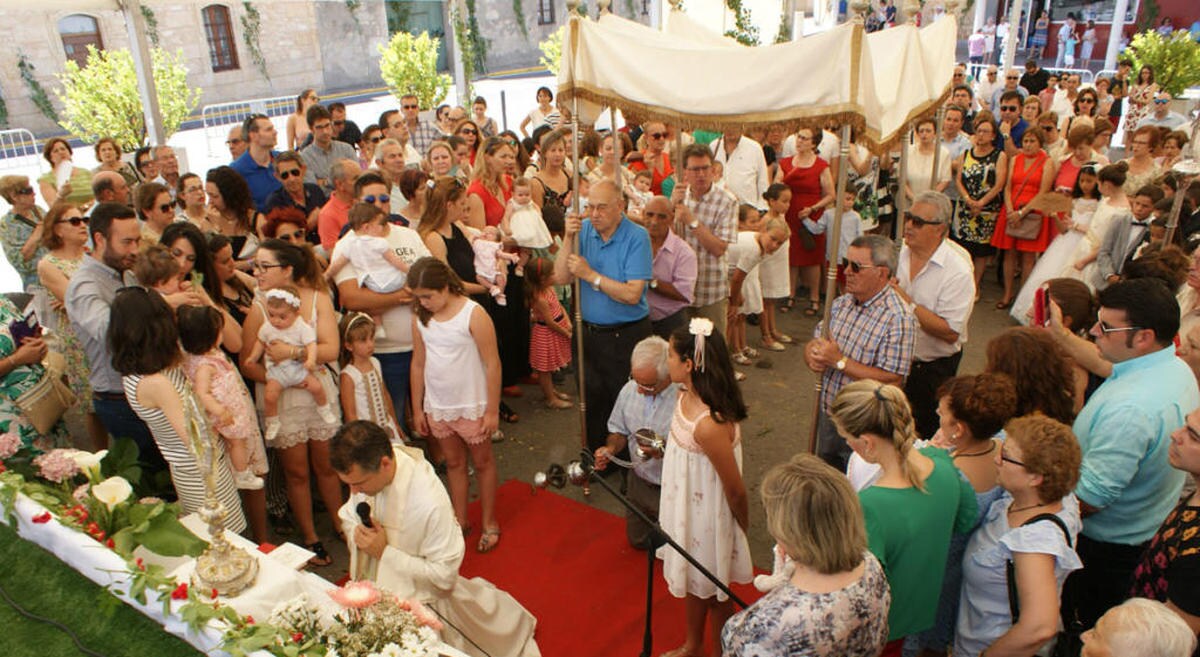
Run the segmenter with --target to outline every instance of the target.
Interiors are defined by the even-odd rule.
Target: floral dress
[[[79,408],[87,410],[91,408],[92,394],[89,381],[90,365],[86,354],[72,324],[69,320],[64,307],[53,310],[56,323],[54,329],[55,343],[52,347],[64,356],[66,363],[66,373],[69,386],[79,400]],[[84,259],[68,260],[47,253],[45,260],[60,270],[65,277],[69,280],[82,263]]]
[[[66,446],[70,440],[62,420],[47,435],[39,434],[14,401],[34,386],[46,372],[41,363],[16,367],[0,380],[0,433],[16,433],[21,440],[23,447],[38,452]],[[15,305],[5,297],[0,296],[0,359],[13,355],[17,348],[10,329],[13,320],[23,319],[23,315]]]
[[[1160,89],[1156,83],[1144,84],[1136,83],[1131,87],[1127,98],[1128,108],[1126,119],[1127,133],[1132,133],[1141,120],[1150,114],[1154,99]],[[1134,128],[1127,127],[1132,125]]]
[[[973,216],[964,202],[958,205],[958,216],[955,222],[957,239],[975,256],[986,256],[994,251],[990,243],[996,227],[997,214],[1002,202],[1002,194],[997,194],[982,210],[978,215]],[[996,181],[998,161],[1002,151],[994,148],[987,156],[978,156],[975,152],[975,148],[965,151],[961,175],[962,183],[971,199],[981,199],[994,185]]]
[[[0,239],[2,243],[5,256],[21,278],[23,289],[27,289],[32,285],[38,284],[37,269],[38,262],[46,253],[45,248],[39,246],[31,258],[27,261],[22,258],[20,250],[28,240],[45,215],[35,207],[31,217],[25,217],[10,211],[0,221]]]

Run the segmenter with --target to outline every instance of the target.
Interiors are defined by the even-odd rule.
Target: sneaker
[[[243,470],[241,471],[234,471],[234,481],[237,488],[243,490],[259,490],[263,488],[264,482],[261,477],[254,475],[250,470]]]
[[[334,425],[338,423],[338,419],[332,411],[329,404],[317,407],[318,416],[327,424]]]
[[[264,440],[269,444],[275,439],[281,428],[281,424],[278,418],[268,418],[265,423],[265,427]]]

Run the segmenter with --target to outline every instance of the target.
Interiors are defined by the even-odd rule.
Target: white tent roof
[[[899,138],[907,121],[933,111],[948,92],[952,76],[957,25],[953,17],[946,17],[923,29],[905,25],[867,35],[859,24],[850,23],[794,42],[748,48],[692,25],[673,24],[667,34],[612,15],[595,22],[572,17],[564,43],[558,90],[565,101],[578,96],[584,118],[609,105],[645,118],[653,117],[689,128],[814,123],[830,118],[862,125],[864,139],[878,147]]]

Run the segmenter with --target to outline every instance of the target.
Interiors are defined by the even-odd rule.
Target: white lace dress
[[[659,521],[664,531],[725,584],[750,582],[753,576],[751,557],[746,535],[737,523],[726,500],[721,480],[711,462],[694,439],[694,429],[697,422],[709,413],[707,407],[693,419],[683,417],[681,394],[672,419],[669,446],[664,454]],[[686,595],[724,600],[728,597],[669,546],[663,546],[657,553],[663,561],[663,572],[671,595],[682,598]],[[742,466],[742,452],[739,427],[735,432],[733,451],[740,472]]]
[[[1093,214],[1089,228],[1084,239],[1080,241],[1058,275],[1062,277],[1078,279],[1086,283],[1094,291],[1099,287],[1103,287],[1105,283],[1099,280],[1098,269],[1095,261],[1085,266],[1083,270],[1076,269],[1074,265],[1077,261],[1090,254],[1098,251],[1103,241],[1105,233],[1116,218],[1130,213],[1127,205],[1117,206],[1111,204],[1106,200],[1102,200]]]
[[[1092,219],[1100,202],[1093,199],[1075,199],[1072,208],[1072,219],[1075,225],[1073,229],[1056,237],[1038,260],[1029,278],[1022,287],[1009,314],[1023,325],[1029,325],[1028,311],[1032,306],[1035,291],[1050,279],[1061,277],[1061,273],[1067,268],[1074,270],[1073,264],[1077,260],[1072,259],[1077,247],[1085,240],[1086,233],[1090,230]]]

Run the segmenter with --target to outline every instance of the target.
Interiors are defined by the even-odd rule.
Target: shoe
[[[747,346],[743,349],[742,353],[749,358],[758,358],[761,354],[755,349]]]
[[[762,341],[763,348],[769,350],[769,351],[780,352],[786,351],[787,347],[779,342],[773,342]]]
[[[491,551],[498,545],[501,533],[499,528],[485,528],[477,545],[477,552],[482,553],[486,553]]]
[[[523,392],[519,386],[514,384],[514,385],[503,387],[501,392],[503,397],[519,398],[523,396]]]
[[[746,315],[746,323],[752,326],[760,326],[760,315],[756,313]]]
[[[281,428],[281,424],[277,417],[275,417],[266,419],[264,438],[265,442],[269,444],[276,438]]]
[[[747,375],[742,372],[735,370],[734,377],[735,375],[735,381],[744,381]]]
[[[502,430],[498,429],[490,435],[490,442],[495,443],[503,442],[505,439],[505,435]]]
[[[562,399],[557,396],[553,397],[553,398],[545,400],[545,407],[552,410],[560,410],[573,408],[575,406],[570,402]]]
[[[263,488],[264,482],[262,478],[253,474],[250,470],[243,470],[241,471],[234,471],[233,479],[237,488],[241,490],[259,490]]]
[[[311,544],[303,546],[316,555],[307,562],[309,566],[323,567],[332,565],[333,560],[319,540]]]
[[[735,364],[742,365],[748,365],[752,364],[751,359],[741,352],[735,354],[730,358]]]
[[[795,341],[792,337],[785,334],[780,334],[778,333],[774,335],[774,340],[785,345],[789,345],[795,343]]]
[[[317,407],[317,412],[320,418],[327,424],[334,425],[338,424],[338,419],[328,404]]]
[[[520,266],[516,266],[514,270],[514,275],[520,277],[524,277],[524,268]]]
[[[498,306],[505,307],[507,306],[507,302],[506,295],[502,294],[497,294],[499,295],[495,295],[495,299]]]

